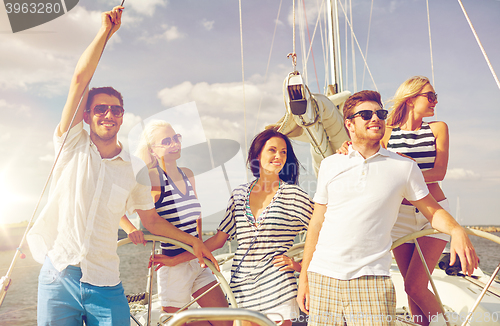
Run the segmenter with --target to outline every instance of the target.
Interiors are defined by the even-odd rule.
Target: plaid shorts
[[[343,325],[378,325],[382,326],[391,325],[395,325],[395,310],[396,300],[394,287],[390,276],[364,276],[350,280],[340,280],[322,275],[312,272],[308,272],[308,278],[310,295],[308,323],[308,326]]]

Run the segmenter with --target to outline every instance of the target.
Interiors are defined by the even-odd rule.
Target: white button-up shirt
[[[113,286],[119,284],[119,258],[117,254],[117,233],[121,217],[127,212],[131,215],[136,209],[145,210],[155,208],[150,191],[150,186],[148,174],[140,175],[133,172],[132,160],[141,160],[131,156],[123,149],[115,158],[103,159],[89,135],[83,128],[83,121],[71,129],[53,174],[48,202],[30,231],[27,238],[34,259],[42,264],[47,255],[56,269],[61,271],[69,265],[80,264],[83,274],[80,281],[98,286]],[[55,133],[54,142],[57,153],[65,136],[59,137]]]

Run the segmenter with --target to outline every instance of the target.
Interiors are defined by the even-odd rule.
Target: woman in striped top
[[[298,186],[299,164],[289,140],[286,136],[269,128],[257,135],[250,146],[247,163],[256,179],[233,190],[225,215],[219,226],[217,234],[204,242],[210,250],[221,248],[229,237],[236,237],[238,245],[233,262],[230,285],[240,308],[245,308],[269,314],[269,318],[279,321],[280,317],[271,313],[279,313],[285,318],[285,326],[291,325],[291,320],[298,317],[299,311],[296,300],[297,286],[294,272],[300,272],[301,265],[285,255],[293,244],[297,234],[307,228],[313,209],[313,203],[310,197]],[[183,261],[188,255],[186,253],[174,258],[173,264]],[[244,322],[245,326],[253,323]]]
[[[392,101],[392,110],[388,119],[386,132],[382,142],[384,147],[392,151],[404,154],[414,159],[422,171],[430,192],[443,208],[449,210],[447,200],[440,186],[437,182],[443,180],[447,170],[449,145],[448,127],[445,122],[438,121],[426,123],[423,118],[434,116],[434,112],[437,102],[437,94],[427,78],[419,76],[415,76],[405,81],[398,89]],[[399,268],[405,280],[405,287],[408,297],[409,307],[414,321],[423,325],[428,325],[432,320],[428,317],[437,316],[442,313],[437,300],[433,293],[428,290],[428,279],[418,253],[413,242],[403,244],[393,251]],[[392,232],[393,241],[419,230],[432,228],[429,221],[414,207],[405,198],[401,206],[397,221]],[[449,238],[447,235],[441,235],[418,238],[418,242],[426,260],[429,270],[432,272]],[[439,325],[443,324],[444,319],[440,316]]]
[[[152,194],[158,214],[184,232],[197,237],[201,237],[201,207],[196,195],[194,175],[190,169],[177,166],[177,161],[180,157],[182,136],[176,133],[171,125],[163,121],[153,121],[145,127],[136,154],[147,164],[152,187]],[[215,284],[216,280],[209,269],[201,268],[196,260],[190,260],[175,266],[164,266],[161,262],[184,252],[186,250],[171,244],[161,243],[162,254],[156,255],[153,262],[163,267],[158,267],[158,291],[163,311],[171,313],[177,311],[191,300],[191,296],[197,297]],[[227,302],[221,288],[217,287],[198,300],[198,304],[203,307],[228,307]],[[194,323],[196,325],[230,325],[230,322],[213,321]]]

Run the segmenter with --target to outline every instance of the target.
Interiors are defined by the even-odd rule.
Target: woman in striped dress
[[[438,182],[444,179],[447,168],[449,152],[449,138],[447,124],[441,121],[425,122],[423,118],[434,116],[434,112],[437,102],[437,94],[427,78],[419,76],[415,76],[405,81],[398,89],[392,101],[392,110],[388,119],[386,132],[382,142],[387,149],[407,155],[416,161],[422,172],[430,192],[443,208],[449,211],[449,206],[446,198]],[[410,311],[414,317],[413,321],[426,326],[433,320],[440,323],[431,325],[444,325],[441,309],[435,296],[428,288],[428,279],[418,253],[413,242],[402,244],[393,251],[399,268],[405,280],[405,291],[407,292]],[[420,230],[432,228],[428,220],[412,205],[407,200],[403,200],[396,223],[391,234],[394,241],[404,236]],[[419,238],[418,242],[426,260],[429,270],[432,272],[449,238],[446,234],[440,234]]]
[[[309,196],[298,186],[299,164],[289,140],[286,136],[269,128],[257,135],[250,146],[247,163],[256,179],[233,190],[225,215],[218,228],[217,234],[204,242],[210,250],[221,248],[229,237],[236,237],[238,245],[232,265],[230,285],[239,307],[258,311],[277,321],[282,320],[276,313],[281,314],[285,320],[284,326],[291,326],[291,320],[299,316],[299,309],[296,301],[297,285],[294,272],[300,272],[300,264],[286,255],[298,233],[307,228],[313,209],[313,203]],[[188,255],[186,253],[176,257],[165,264],[174,264],[184,261]],[[245,326],[253,323],[244,322]]]
[[[147,164],[152,187],[152,194],[158,214],[181,230],[196,237],[201,237],[201,207],[196,195],[194,175],[190,169],[177,166],[177,161],[180,157],[182,136],[176,133],[171,125],[164,121],[153,121],[145,127],[136,154]],[[157,268],[158,274],[158,292],[163,311],[171,313],[177,311],[191,300],[191,296],[197,297],[215,284],[216,280],[209,269],[200,267],[199,263],[195,260],[188,260],[175,266],[165,266]],[[203,307],[228,307],[227,302],[221,288],[217,287],[198,300],[198,304]],[[161,243],[162,254],[155,256],[155,262],[182,254],[185,250],[172,244]],[[230,322],[214,321],[209,322],[203,321],[192,325],[230,325]]]

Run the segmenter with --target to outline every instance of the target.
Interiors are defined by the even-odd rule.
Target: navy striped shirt
[[[400,127],[392,129],[392,133],[387,145],[387,149],[393,152],[398,152],[407,155],[415,160],[422,171],[428,170],[434,167],[435,158],[436,156],[435,137],[428,123],[422,122],[421,128],[417,130],[411,131],[401,130]]]
[[[201,210],[201,206],[196,196],[192,186],[187,176],[178,168],[186,185],[186,193],[184,194],[177,188],[175,184],[170,178],[162,169],[158,167],[158,171],[161,179],[161,194],[158,200],[155,204],[156,209],[159,215],[164,218],[182,231],[194,236],[198,237],[196,220],[200,218]],[[185,251],[184,249],[169,243],[161,243],[162,253],[168,256],[175,256]]]
[[[274,257],[286,253],[293,244],[296,236],[300,231],[307,229],[314,205],[310,197],[299,186],[282,183],[262,222],[258,227],[249,221],[246,215],[246,202],[252,182],[242,185],[233,190],[224,218],[221,222],[218,229],[232,237],[236,237],[238,245],[233,262],[230,285],[239,307],[260,311],[269,310],[296,297],[297,293],[297,283],[293,270],[279,271],[279,267],[274,267],[272,262]]]

